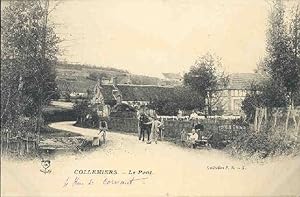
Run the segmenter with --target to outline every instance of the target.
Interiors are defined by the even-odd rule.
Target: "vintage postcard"
[[[20,196],[65,196],[222,196],[300,196],[300,2],[294,0],[87,0],[1,0],[1,197]]]

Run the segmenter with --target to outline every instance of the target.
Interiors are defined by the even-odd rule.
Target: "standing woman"
[[[162,127],[162,123],[157,119],[157,116],[154,116],[153,120],[147,123],[144,124],[148,125],[152,124],[151,128],[150,141],[146,142],[149,144],[151,144],[151,141],[154,140],[157,145],[157,141],[160,130],[159,131],[160,127],[161,125]]]
[[[100,121],[99,129],[99,133],[98,134],[100,138],[101,140],[101,138],[103,139],[103,143],[105,143],[106,139],[106,133],[108,129],[108,126],[106,121]]]

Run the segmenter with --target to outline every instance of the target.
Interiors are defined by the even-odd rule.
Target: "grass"
[[[283,155],[298,155],[300,152],[300,143],[289,137],[288,133],[282,132],[271,132],[269,131],[263,132],[256,133],[252,132],[244,133],[238,136],[232,143],[227,146],[225,150],[233,156],[237,157],[250,158],[256,157],[260,159],[264,159],[270,157],[275,157]]]
[[[46,138],[61,137],[71,137],[82,136],[82,135],[75,133],[67,131],[55,129],[50,127],[46,125],[47,126],[43,126],[41,130],[41,134],[40,132],[42,138]]]

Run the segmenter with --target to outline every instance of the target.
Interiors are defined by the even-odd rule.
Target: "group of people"
[[[153,140],[157,145],[158,138],[161,132],[163,124],[162,122],[158,120],[157,116],[155,115],[151,117],[144,113],[141,113],[139,117],[139,140],[140,140],[144,141],[145,137],[145,134],[147,134],[147,144],[151,144]]]
[[[194,109],[189,116],[183,116],[184,113],[180,108],[177,113],[177,118],[182,119],[182,118],[190,120],[196,120],[200,118],[207,117],[205,113],[203,116],[202,116],[198,114],[202,114],[200,112],[196,112]]]
[[[162,121],[160,121],[156,114],[152,115],[147,115],[147,113],[141,113],[138,115],[139,125],[139,140],[145,141],[145,135],[147,135],[147,144],[151,144],[153,142],[157,143],[159,136],[162,137],[162,133],[163,125]],[[181,133],[181,141],[188,144],[188,146],[195,148],[196,144],[196,141],[199,139],[196,129],[204,129],[202,128],[197,128],[197,126],[196,126],[192,129],[191,133],[187,133],[184,128]],[[108,125],[106,121],[102,120],[99,123],[99,131],[97,135],[93,139],[92,145],[95,146],[99,146],[106,141],[106,133],[108,130]],[[194,110],[191,115],[192,119],[195,113]]]

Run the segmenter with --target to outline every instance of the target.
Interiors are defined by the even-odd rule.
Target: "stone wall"
[[[202,124],[204,129],[198,132],[199,136],[204,135],[218,134],[225,138],[231,139],[238,133],[247,130],[247,127],[243,126],[233,125],[230,121],[205,119],[203,120],[197,120],[193,121],[183,120],[164,120],[163,123],[164,126],[163,135],[165,138],[180,139],[182,129],[186,129],[184,130],[189,133],[196,124]],[[122,131],[132,133],[138,133],[138,119],[130,118],[114,118],[110,118],[108,122],[109,129],[112,131]]]
[[[111,131],[122,131],[132,133],[138,133],[138,119],[134,118],[123,118],[111,117],[108,122],[108,126]]]

